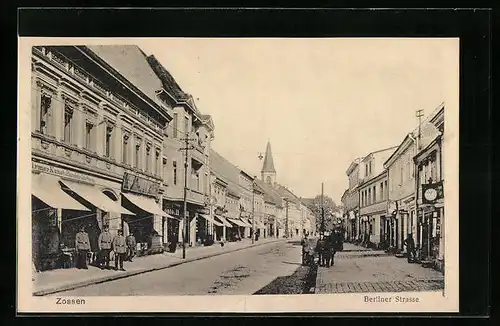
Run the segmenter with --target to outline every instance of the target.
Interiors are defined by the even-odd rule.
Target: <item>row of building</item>
[[[312,213],[291,191],[277,183],[270,145],[268,145],[260,180],[230,163],[210,147],[214,136],[214,124],[210,115],[202,114],[191,96],[183,91],[172,76],[153,55],[148,56],[137,46],[108,45],[104,46],[37,46],[32,48],[31,72],[32,210],[33,261],[38,270],[56,268],[60,254],[74,252],[76,234],[81,226],[85,226],[90,238],[92,251],[97,251],[97,237],[106,224],[114,235],[121,228],[126,236],[131,230],[147,254],[162,252],[169,244],[185,241],[189,246],[201,245],[207,239],[226,240],[251,236],[252,224],[261,236],[291,236],[313,231],[314,224]],[[184,196],[186,200],[187,232],[184,240]]]
[[[345,190],[342,199],[344,210],[344,222],[348,241],[387,250],[399,254],[407,254],[407,249],[403,242],[411,235],[416,245],[417,259],[426,264],[431,265],[444,272],[444,182],[443,165],[444,119],[445,106],[443,102],[414,130],[407,134],[398,146],[378,150],[353,160],[346,171],[349,181],[349,188]]]

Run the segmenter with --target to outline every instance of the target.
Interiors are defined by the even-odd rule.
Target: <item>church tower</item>
[[[265,156],[262,169],[261,172],[261,177],[262,181],[270,185],[271,186],[273,186],[276,181],[276,171],[274,165],[270,142],[268,140],[267,144]]]

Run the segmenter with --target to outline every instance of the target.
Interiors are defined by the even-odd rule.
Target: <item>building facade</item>
[[[397,252],[405,252],[406,249],[403,243],[410,233],[414,239],[417,233],[417,222],[415,197],[416,189],[416,177],[415,167],[413,159],[420,147],[426,147],[435,136],[438,131],[432,123],[425,121],[418,128],[407,135],[395,151],[384,164],[387,171],[387,176],[389,189],[388,198],[388,210],[387,214],[391,216],[391,231],[390,246]]]
[[[359,165],[361,179],[359,183],[359,197],[361,225],[361,232],[364,243],[371,246],[378,247],[384,247],[386,242],[386,236],[388,232],[386,217],[388,192],[387,174],[384,169],[383,164],[394,151],[398,147],[391,147],[370,153],[361,160]]]
[[[348,176],[349,183],[349,187],[343,197],[342,203],[345,208],[345,213],[348,217],[349,222],[347,223],[350,233],[348,236],[352,242],[361,242],[362,240],[361,223],[359,205],[359,193],[360,171],[360,163],[363,158],[356,158],[350,165],[346,171],[346,175]]]
[[[162,222],[169,217],[160,208],[162,178],[161,159],[163,155],[162,139],[163,129],[173,118],[163,103],[164,98],[147,87],[148,83],[159,85],[156,77],[150,75],[142,81],[130,82],[122,73],[118,73],[109,61],[116,53],[103,56],[99,48],[80,46],[32,47],[32,91],[31,96],[33,236],[33,255],[35,266],[40,270],[56,268],[62,256],[74,256],[75,236],[81,226],[85,226],[90,237],[92,253],[97,251],[97,238],[104,226],[108,226],[113,235],[119,229],[124,229],[126,235],[132,229],[139,243],[150,249],[161,247]],[[138,47],[121,47],[125,53],[138,57]],[[137,64],[144,69],[149,68],[143,57]]]
[[[421,249],[421,259],[432,263],[437,270],[444,271],[445,245],[444,220],[445,222],[444,201],[443,147],[444,121],[444,104],[442,104],[437,113],[431,117],[430,122],[435,125],[439,132],[433,140],[425,147],[420,150],[414,158],[414,162],[416,167],[417,191],[417,229],[415,242]]]

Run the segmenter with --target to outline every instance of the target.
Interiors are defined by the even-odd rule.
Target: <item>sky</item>
[[[303,39],[210,39],[173,38],[167,39],[142,40],[135,42],[146,54],[153,54],[170,72],[184,91],[193,95],[200,112],[212,115],[215,126],[215,138],[211,146],[228,160],[251,175],[259,176],[263,161],[258,158],[260,153],[264,154],[268,139],[271,143],[278,183],[288,187],[299,197],[313,197],[321,193],[321,182],[325,183],[323,192],[339,204],[343,192],[348,186],[348,180],[345,172],[352,161],[373,151],[399,145],[406,134],[417,126],[416,110],[422,109],[427,116],[441,103],[456,97],[458,86],[458,41],[454,39],[340,39],[325,38]]]

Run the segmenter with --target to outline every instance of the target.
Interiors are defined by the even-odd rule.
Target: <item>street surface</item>
[[[113,296],[146,295],[150,296],[159,295],[208,295],[213,294],[226,295],[230,294],[239,295],[253,294],[271,283],[277,278],[292,275],[301,264],[301,248],[299,243],[288,243],[282,242],[268,244],[218,256],[189,263],[158,271],[151,272],[109,282],[99,284],[64,292],[60,294],[71,296]],[[301,293],[301,289],[297,289],[295,293]],[[268,288],[270,292],[276,291],[276,287],[272,290]]]
[[[360,247],[347,243],[344,246],[345,251],[339,252],[335,255],[335,264],[329,268],[319,267],[316,280],[316,293],[390,292],[436,291],[444,289],[444,276],[438,271],[420,266],[420,264],[409,264],[405,258],[398,258],[383,251],[375,251],[359,249]]]
[[[301,250],[300,241],[273,243],[229,253],[180,265],[174,267],[80,288],[60,293],[58,295],[78,296],[185,295],[238,295],[326,293],[349,293],[431,291],[443,290],[444,285],[443,276],[440,272],[414,264],[410,264],[403,258],[398,258],[381,251],[373,251],[347,243],[344,244],[344,251],[336,253],[335,264],[329,268],[301,266]]]

